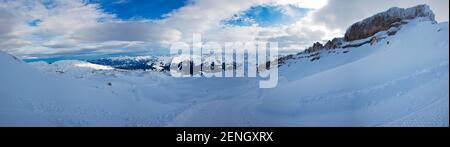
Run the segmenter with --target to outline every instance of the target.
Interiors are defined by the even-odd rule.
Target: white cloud
[[[286,5],[288,4],[293,5],[299,7],[305,8],[318,9],[323,7],[327,5],[328,1],[329,0],[278,0],[274,2],[279,5]]]
[[[130,0],[117,0],[112,3],[114,4],[125,4],[130,2]]]
[[[56,0],[49,4],[45,4],[40,1],[34,1],[20,0],[18,1],[1,1],[0,6],[0,41],[0,49],[18,55],[23,56],[29,54],[53,54],[91,50],[105,50],[100,52],[117,52],[117,48],[124,51],[135,51],[136,42],[148,42],[139,44],[141,48],[152,47],[160,47],[155,44],[167,45],[168,42],[178,41],[180,33],[176,30],[162,26],[153,22],[147,21],[139,21],[135,20],[125,21],[117,19],[115,15],[103,12],[98,4],[88,4],[81,0],[65,1],[67,0]],[[36,26],[31,26],[27,23],[34,20],[38,20],[41,22]],[[116,43],[121,41],[121,45]]]
[[[246,1],[238,0],[219,0],[215,1],[207,0],[196,0],[181,8],[171,13],[167,14],[168,18],[163,20],[164,25],[177,29],[183,32],[183,38],[190,38],[193,33],[203,33],[211,29],[215,29],[221,26],[221,21],[225,19],[230,18],[234,15],[251,7],[252,6],[263,4],[264,2],[268,2],[268,0],[250,0]]]
[[[96,41],[108,41],[112,40],[123,41],[140,41],[157,42],[161,43],[166,42],[172,42],[180,40],[180,32],[176,30],[154,23],[150,22],[108,22],[89,27],[84,28],[77,30],[77,33],[74,33],[72,37],[79,40]]]
[[[0,8],[0,37],[2,36],[6,36],[10,34],[13,30],[13,26],[18,22],[15,19],[14,15],[8,11]]]
[[[218,0],[214,1],[206,0],[196,0],[188,5],[167,15],[167,19],[160,21],[165,25],[179,30],[182,34],[181,40],[188,42],[191,41],[193,33],[199,33],[203,35],[203,41],[215,41],[220,43],[238,41],[253,41],[257,40],[268,41],[282,41],[280,45],[282,50],[293,49],[294,46],[297,52],[300,46],[302,50],[308,44],[317,39],[319,40],[325,37],[320,35],[334,35],[332,31],[330,31],[325,27],[312,24],[309,14],[306,18],[299,17],[299,21],[297,23],[289,25],[283,25],[275,27],[243,26],[224,26],[221,22],[226,19],[233,18],[233,15],[239,14],[253,6],[262,5],[278,5],[284,8],[283,6],[290,5],[304,8],[317,9],[322,7],[327,4],[327,0],[304,0],[300,1],[290,0],[250,0],[246,1],[238,0]],[[285,38],[287,40],[280,40],[280,36]],[[292,33],[292,30],[297,30],[296,34]],[[280,35],[284,33],[284,37]],[[288,42],[290,44],[282,44]],[[264,36],[259,35],[264,34]]]

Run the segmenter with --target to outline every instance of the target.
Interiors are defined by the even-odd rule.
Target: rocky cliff
[[[344,37],[346,41],[350,41],[362,39],[369,37],[381,31],[385,31],[392,27],[402,23],[402,21],[416,18],[421,17],[426,20],[435,21],[435,16],[428,5],[420,5],[406,9],[395,7],[391,8],[384,12],[379,13],[371,17],[365,19],[350,26],[347,30]]]

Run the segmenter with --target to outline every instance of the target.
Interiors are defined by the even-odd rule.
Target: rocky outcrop
[[[314,43],[312,47],[309,47],[308,49],[304,50],[309,53],[316,52],[320,50],[324,47],[321,43],[317,42],[315,43]]]
[[[435,21],[435,16],[428,5],[420,5],[406,9],[402,8],[394,7],[384,12],[379,13],[373,16],[356,23],[352,25],[347,30],[345,34],[345,41],[350,41],[362,39],[369,37],[381,31],[386,31],[392,27],[400,25],[406,22],[403,20],[408,20],[420,17],[424,18],[426,20]]]
[[[344,38],[333,38],[333,39],[328,41],[324,46],[325,49],[333,49],[340,48],[344,42]]]
[[[348,28],[346,32],[344,37],[336,38],[327,41],[324,45],[318,42],[314,43],[314,44],[303,51],[295,55],[291,55],[283,56],[278,59],[279,66],[285,64],[288,60],[300,58],[306,58],[311,61],[320,60],[321,56],[321,51],[326,50],[330,53],[347,53],[349,52],[347,48],[352,48],[359,47],[366,44],[374,45],[388,36],[394,35],[401,29],[402,25],[406,24],[412,19],[419,18],[423,21],[430,21],[435,22],[435,16],[428,5],[418,5],[407,9],[395,7],[391,8],[384,12],[379,13],[354,24]],[[376,34],[383,31],[386,31],[380,34]],[[334,49],[344,49],[340,51]],[[351,42],[355,40],[359,41]],[[389,44],[389,41],[386,43]]]

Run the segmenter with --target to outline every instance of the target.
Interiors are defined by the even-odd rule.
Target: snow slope
[[[42,63],[31,65],[22,62],[4,53],[0,53],[0,126],[448,126],[449,108],[449,54],[448,23],[434,24],[430,21],[414,20],[400,28],[396,35],[390,36],[373,45],[368,44],[355,48],[338,49],[335,53],[322,53],[320,60],[311,62],[307,59],[298,59],[290,60],[279,69],[279,85],[273,89],[258,89],[258,79],[250,78],[209,78],[174,78],[161,73],[148,71],[131,71],[115,70],[78,61],[63,61],[54,65]],[[55,72],[63,68],[65,72]],[[79,64],[86,64],[80,68]]]
[[[4,53],[0,53],[0,61],[2,69],[0,73],[0,102],[0,126],[158,126],[163,125],[161,121],[173,111],[177,111],[183,106],[164,104],[144,99],[139,101],[131,99],[134,96],[126,89],[122,89],[125,91],[116,91],[115,88],[120,87],[120,83],[112,83],[115,85],[109,86],[103,82],[99,81],[75,80],[69,77],[57,76],[53,74],[44,73],[23,62],[16,60],[11,56]]]
[[[357,48],[350,48],[348,54],[326,54],[316,62],[311,62],[307,59],[290,61],[287,66],[282,66],[280,70],[281,82],[277,88],[268,90],[252,90],[235,98],[218,101],[213,101],[193,108],[178,117],[172,125],[179,126],[189,125],[196,126],[239,126],[243,124],[250,126],[448,126],[448,23],[434,24],[427,22],[412,21],[401,29],[396,36],[391,36],[372,46],[368,44]]]

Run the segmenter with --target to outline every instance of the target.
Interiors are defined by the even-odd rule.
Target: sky
[[[277,41],[281,51],[290,52],[302,50],[316,41],[321,41],[343,36],[348,26],[376,13],[384,11],[392,7],[406,8],[421,4],[428,4],[434,12],[438,22],[448,21],[448,0],[306,0],[154,0],[150,1],[146,0],[0,0],[0,50],[7,52],[25,59],[31,59],[58,56],[75,56],[160,54],[168,51],[171,43],[180,41],[191,42],[193,34],[202,34],[202,41],[215,41],[220,43],[237,41],[241,42],[252,41]]]

